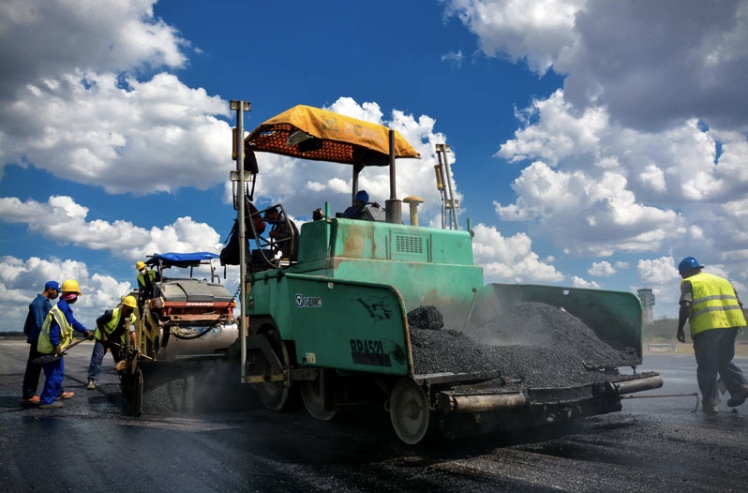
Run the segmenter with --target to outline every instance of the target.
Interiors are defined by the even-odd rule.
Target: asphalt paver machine
[[[460,328],[479,324],[518,303],[533,301],[553,304],[583,319],[606,343],[619,348],[634,348],[636,362],[641,363],[642,306],[634,294],[547,286],[484,285],[482,268],[474,264],[471,231],[405,224],[402,217],[402,203],[396,196],[396,160],[420,158],[414,148],[397,132],[381,126],[312,107],[297,106],[259,125],[245,139],[235,138],[237,170],[232,172],[240,227],[242,285],[241,308],[245,338],[239,338],[243,381],[255,387],[263,404],[271,410],[284,410],[299,392],[305,408],[315,418],[325,420],[360,405],[380,405],[388,411],[396,435],[407,444],[419,443],[431,429],[449,436],[487,432],[621,410],[621,395],[662,386],[659,374],[620,375],[613,369],[593,383],[550,389],[532,389],[511,385],[497,373],[453,372],[425,373],[415,366],[407,313],[421,306],[435,306],[445,319],[445,326]],[[352,199],[358,188],[358,175],[373,166],[389,166],[390,194],[383,211],[371,211],[358,220],[332,215],[329,203],[310,221],[301,225],[296,258],[278,258],[256,232],[263,212],[252,205],[250,190],[260,168],[255,155],[264,151],[309,160],[341,163],[351,169]],[[237,111],[237,135],[243,136],[243,116],[247,103],[231,102]]]

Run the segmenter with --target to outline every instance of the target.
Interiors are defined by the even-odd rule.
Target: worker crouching
[[[95,335],[95,342],[88,371],[88,390],[95,390],[104,356],[107,350],[111,352],[116,368],[124,356],[124,351],[126,347],[126,339],[128,331],[131,339],[133,350],[137,352],[137,344],[134,325],[136,320],[134,311],[137,306],[137,302],[134,296],[126,296],[118,307],[107,311],[96,320],[97,328]]]

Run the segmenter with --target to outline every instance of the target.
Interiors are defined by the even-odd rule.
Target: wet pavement
[[[315,420],[302,411],[278,414],[261,408],[251,390],[234,382],[233,369],[207,368],[199,378],[186,378],[154,395],[139,419],[121,415],[117,379],[110,356],[106,357],[100,388],[90,392],[84,387],[91,343],[83,343],[66,356],[66,389],[76,393],[61,409],[46,411],[22,406],[18,400],[28,346],[21,340],[0,340],[0,491],[17,492],[99,491],[118,492],[218,492],[376,492],[395,491],[428,493],[445,491],[498,492],[744,492],[748,487],[748,402],[734,413],[723,404],[715,417],[696,412],[695,362],[692,355],[647,355],[641,371],[660,371],[665,386],[623,401],[624,411],[530,432],[458,440],[432,439],[414,448],[399,443],[383,410],[373,410],[327,423]],[[748,374],[748,357],[735,360]],[[207,385],[220,379],[233,381],[220,385]],[[642,398],[651,395],[669,395],[673,397]]]

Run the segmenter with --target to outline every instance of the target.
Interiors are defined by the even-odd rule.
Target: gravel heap
[[[409,326],[415,326],[421,329],[432,330],[439,330],[443,328],[444,324],[442,315],[435,306],[430,305],[426,306],[421,306],[413,310],[407,314],[407,318]]]
[[[577,318],[558,307],[535,302],[520,304],[467,334],[448,328],[437,330],[411,325],[411,344],[416,375],[445,372],[462,373],[489,372],[498,370],[503,378],[510,380],[522,380],[524,385],[536,387],[564,386],[599,380],[602,374],[588,369],[602,367],[615,367],[636,359],[636,350],[619,351],[600,340],[592,330]],[[419,307],[421,320],[433,319],[437,315],[423,316],[423,311],[438,311],[433,307]]]

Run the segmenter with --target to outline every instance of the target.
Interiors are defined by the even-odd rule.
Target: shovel
[[[127,367],[128,361],[126,357],[115,364],[115,371],[121,371]],[[142,357],[149,360],[153,361],[155,359],[148,356],[139,352],[138,352],[136,357]],[[108,341],[109,343],[122,349],[126,349],[120,344],[112,341]]]
[[[86,338],[82,338],[71,344],[59,355],[56,354],[44,355],[36,358],[31,361],[32,364],[42,365],[53,362],[61,358],[66,354],[68,350],[83,342],[87,340]]]

